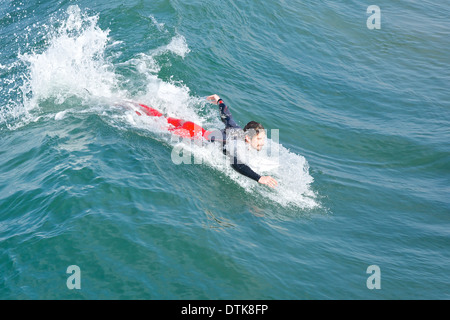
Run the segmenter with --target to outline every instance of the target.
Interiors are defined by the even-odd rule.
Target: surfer
[[[231,141],[235,142],[236,140],[243,139],[248,147],[260,152],[263,147],[266,139],[266,133],[262,124],[255,121],[251,121],[242,129],[235,121],[228,107],[224,102],[216,93],[207,97],[206,99],[219,106],[220,118],[225,125],[225,129],[221,131],[221,137],[217,137],[217,134],[206,131],[203,136],[210,141],[222,141],[223,145],[223,152],[229,155],[232,160],[231,163],[232,168],[243,175],[248,177],[262,184],[275,188],[278,184],[274,178],[270,176],[262,176],[257,173],[248,166],[240,161],[236,149],[236,145],[234,142],[233,146],[227,146],[227,141]]]
[[[168,130],[175,134],[186,138],[195,139],[204,138],[209,141],[214,142],[221,142],[223,147],[223,152],[230,157],[232,168],[241,174],[260,183],[268,186],[274,188],[279,184],[272,176],[261,176],[246,164],[242,162],[242,153],[240,158],[237,145],[240,141],[244,141],[249,150],[251,149],[259,151],[263,148],[266,138],[266,134],[263,126],[259,122],[251,121],[242,129],[235,121],[229,109],[217,94],[213,94],[205,99],[219,106],[220,115],[222,122],[226,125],[224,130],[208,131],[192,122],[170,117],[165,117],[169,124]],[[141,111],[148,116],[159,117],[164,117],[162,113],[157,110],[143,104],[139,104]],[[135,111],[138,115],[142,115],[140,111]]]

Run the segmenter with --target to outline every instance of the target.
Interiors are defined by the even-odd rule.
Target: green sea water
[[[450,9],[444,2],[412,1],[389,2],[333,1],[186,1],[176,0],[138,1],[0,0],[0,299],[450,299],[450,91],[449,21]],[[270,174],[280,182],[274,191],[232,171],[216,145],[188,143],[168,134],[156,119],[140,116],[124,107],[134,102],[148,104],[170,116],[191,120],[207,128],[223,128],[216,106],[205,102],[205,95],[220,94],[241,126],[252,120],[264,123],[272,152],[259,159],[274,158],[280,166]],[[68,266],[79,266],[81,289],[68,289]],[[370,4],[380,6],[380,29],[370,29]],[[189,160],[178,164],[180,147]]]

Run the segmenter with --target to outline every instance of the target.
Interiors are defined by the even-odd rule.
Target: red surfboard
[[[169,117],[165,117],[162,113],[155,109],[143,104],[139,104],[140,109],[142,112],[136,110],[135,112],[140,116],[143,114],[154,117],[164,117],[169,124],[168,131],[185,138],[200,139],[208,136],[210,132],[198,125],[193,122],[175,118]]]

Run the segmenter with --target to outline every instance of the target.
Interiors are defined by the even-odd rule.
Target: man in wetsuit
[[[260,151],[264,145],[266,134],[263,126],[259,123],[251,120],[243,129],[235,122],[229,108],[224,103],[222,99],[216,94],[207,97],[208,100],[218,105],[222,122],[225,124],[225,129],[221,131],[222,137],[217,137],[217,134],[209,134],[206,138],[211,141],[216,141],[221,140],[223,143],[225,153],[232,156],[232,161],[231,166],[238,172],[262,184],[275,188],[278,184],[276,180],[270,176],[262,176],[255,172],[247,165],[239,161],[238,156],[235,152],[231,154],[229,149],[227,149],[226,143],[227,139],[230,139],[230,134],[232,139],[243,139],[250,148]]]

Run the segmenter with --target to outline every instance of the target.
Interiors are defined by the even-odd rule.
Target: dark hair
[[[247,123],[247,124],[243,129],[246,135],[247,135],[251,138],[257,135],[262,131],[264,130],[264,129],[263,125],[255,121],[251,121]]]

